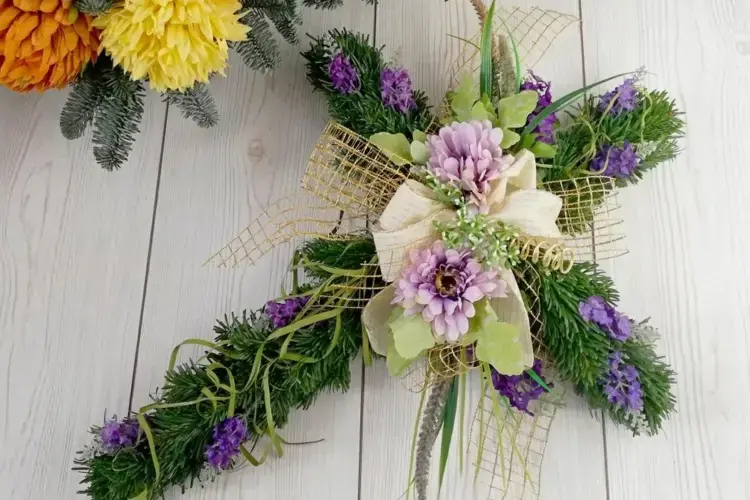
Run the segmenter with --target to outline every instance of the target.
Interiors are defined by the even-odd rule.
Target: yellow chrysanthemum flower
[[[133,79],[148,77],[151,87],[160,92],[168,90],[184,90],[193,86],[195,82],[207,82],[210,74],[217,73],[224,75],[228,53],[227,41],[240,41],[245,39],[248,28],[239,22],[241,3],[236,0],[127,0],[94,20],[95,26],[102,29],[101,46],[112,58],[115,63],[130,73]]]

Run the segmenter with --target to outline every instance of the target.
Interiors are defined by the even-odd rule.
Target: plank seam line
[[[165,150],[166,130],[168,121],[169,103],[166,104],[161,143],[161,148],[158,166],[153,209],[152,214],[146,263],[138,327],[130,389],[128,408],[128,415],[132,412],[135,385],[143,324],[146,298],[154,238],[156,217],[158,206],[162,168]]]
[[[363,459],[364,424],[364,410],[366,382],[366,367],[363,357],[361,367],[360,409],[359,428],[359,452],[358,475],[357,500],[362,500]],[[377,48],[377,27],[378,11],[379,1],[375,0],[373,4],[373,21],[372,32],[373,46]],[[366,222],[366,227],[369,228],[369,218]]]

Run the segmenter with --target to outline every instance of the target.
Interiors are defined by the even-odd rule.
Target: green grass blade
[[[458,402],[458,377],[454,377],[451,383],[444,408],[443,416],[442,431],[441,450],[439,466],[439,488],[441,488],[447,463],[454,428]]]
[[[521,81],[522,79],[521,74],[521,70],[520,57],[517,43],[510,29],[505,21],[501,17],[501,21],[506,30],[508,34],[508,38],[510,41],[513,52],[514,57],[515,75],[515,85],[516,93],[520,92]]]
[[[524,129],[522,135],[527,135],[533,132],[542,121],[548,116],[571,103],[576,98],[599,85],[621,77],[633,74],[633,72],[627,72],[625,73],[621,73],[574,91],[564,96],[552,103],[541,111]]]
[[[480,45],[480,56],[481,60],[480,73],[480,95],[488,95],[492,100],[493,61],[492,52],[492,39],[493,35],[492,30],[493,19],[495,10],[495,0],[493,0],[489,8],[482,30]]]
[[[535,370],[531,369],[529,369],[528,371],[527,369],[527,374],[536,382],[547,392],[551,392],[551,389],[549,385],[541,378],[539,374],[537,374]]]

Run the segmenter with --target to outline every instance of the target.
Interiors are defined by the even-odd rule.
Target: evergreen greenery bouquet
[[[317,8],[334,8],[344,0],[129,0],[9,0],[0,2],[0,85],[22,92],[61,89],[71,85],[72,90],[60,118],[61,131],[68,140],[80,138],[88,126],[93,124],[94,155],[98,164],[109,170],[119,168],[127,159],[142,119],[146,85],[162,95],[164,100],[179,107],[183,115],[202,127],[211,127],[218,122],[218,111],[207,86],[211,77],[225,74],[230,49],[236,51],[249,68],[264,71],[271,70],[279,60],[278,44],[271,32],[272,26],[289,43],[298,43],[297,27],[301,22],[300,5]]]
[[[522,48],[512,20],[476,2],[483,27],[476,43],[467,41],[468,60],[477,62],[476,69],[462,65],[439,113],[433,114],[423,93],[413,89],[407,70],[389,64],[365,36],[341,30],[314,40],[305,55],[311,85],[326,96],[333,119],[317,144],[302,183],[306,193],[279,201],[211,259],[220,266],[255,261],[275,246],[303,235],[291,262],[291,289],[258,310],[218,321],[214,340],[191,339],[174,348],[162,390],[152,396],[153,402],[121,420],[114,418],[92,428],[93,439],[75,459],[87,495],[96,500],[154,499],[175,486],[185,488],[207,481],[245,461],[258,467],[272,454],[281,457],[285,442],[279,433],[293,410],[307,408],[324,391],[347,391],[350,383],[349,363],[360,353],[367,364],[384,359],[392,376],[419,375],[422,398],[414,431],[408,494],[427,500],[432,448],[441,437],[438,477],[441,483],[451,449],[457,450],[461,461],[471,452],[475,481],[481,477],[504,498],[536,498],[546,437],[565,386],[572,386],[590,405],[638,435],[654,435],[674,410],[674,373],[655,350],[656,329],[619,311],[616,286],[591,260],[606,256],[611,242],[599,230],[613,226],[609,213],[617,188],[636,183],[647,170],[674,157],[684,124],[669,95],[641,88],[636,74],[603,95],[584,97],[597,83],[553,101],[549,81],[521,71]],[[464,434],[468,385],[476,383],[479,398],[469,439]],[[179,349],[186,344],[206,348],[200,360],[178,364]]]

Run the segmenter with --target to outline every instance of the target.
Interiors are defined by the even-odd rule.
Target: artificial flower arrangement
[[[20,93],[73,87],[60,118],[61,132],[68,139],[80,138],[88,126],[93,124],[94,157],[99,165],[108,170],[119,168],[127,159],[142,118],[146,85],[163,96],[164,100],[179,107],[183,115],[202,127],[210,127],[218,123],[218,110],[207,87],[210,77],[225,75],[230,49],[238,53],[246,65],[253,69],[267,71],[274,67],[279,57],[278,45],[271,33],[271,25],[290,43],[298,43],[297,27],[301,22],[298,0],[0,0],[0,84]],[[303,5],[318,8],[333,8],[343,0],[303,0]]]
[[[285,442],[279,433],[293,410],[308,408],[323,391],[346,391],[350,383],[349,363],[361,353],[366,364],[383,357],[393,377],[419,373],[421,398],[413,442],[407,496],[414,490],[417,500],[427,499],[432,449],[441,434],[439,478],[443,476],[451,449],[472,453],[476,476],[490,470],[489,484],[504,498],[536,498],[546,435],[566,384],[584,397],[592,410],[602,410],[635,435],[655,435],[675,408],[674,373],[655,351],[656,330],[644,321],[633,320],[619,310],[616,286],[590,259],[601,214],[618,187],[637,182],[646,170],[674,157],[685,122],[667,93],[643,88],[631,77],[606,94],[576,100],[593,85],[553,101],[550,83],[531,72],[524,78],[514,32],[505,22],[493,31],[494,8],[474,3],[484,25],[477,44],[466,46],[480,65],[462,76],[434,115],[423,92],[414,90],[407,70],[389,64],[365,36],[339,30],[315,41],[304,55],[312,87],[326,95],[332,119],[313,152],[302,184],[308,194],[279,201],[212,259],[221,266],[255,261],[271,248],[301,235],[307,238],[293,254],[291,290],[256,311],[219,320],[213,340],[191,339],[174,348],[163,386],[151,403],[125,419],[113,418],[92,429],[93,439],[76,458],[86,493],[95,500],[157,499],[169,488],[201,484],[245,461],[258,466],[272,453],[281,457]],[[476,383],[480,395],[469,440],[464,439],[468,383]],[[207,349],[201,359],[178,365],[179,348],[193,344]]]

